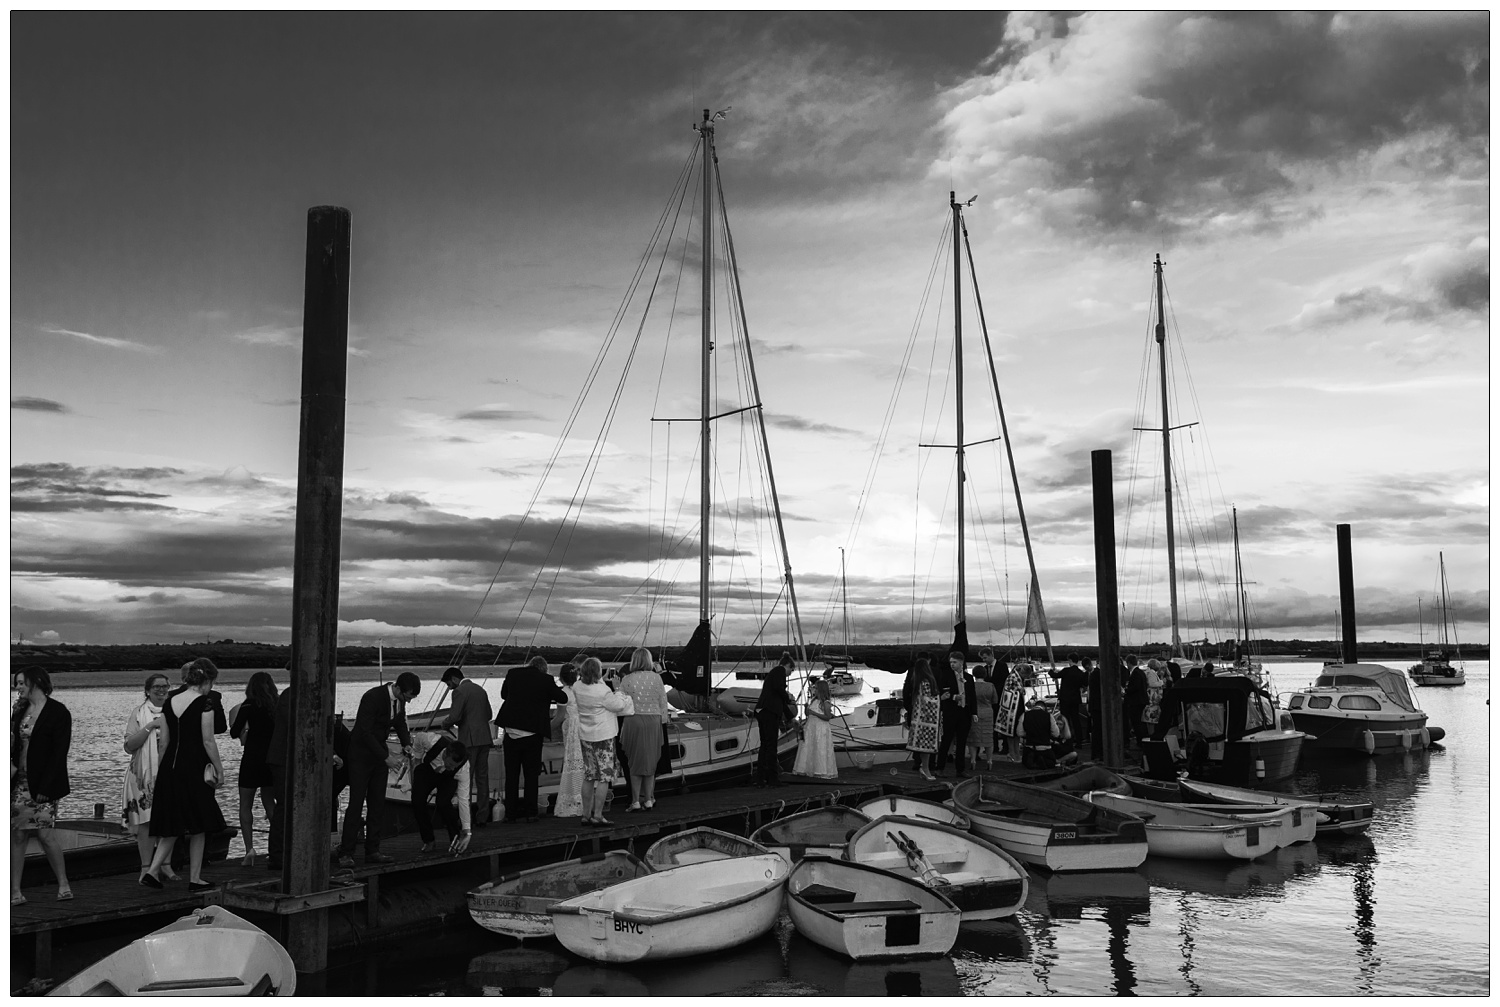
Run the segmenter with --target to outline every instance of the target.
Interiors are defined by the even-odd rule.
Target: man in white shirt
[[[449,852],[459,853],[467,849],[471,836],[471,816],[467,798],[470,779],[470,759],[465,746],[454,738],[439,734],[415,764],[412,773],[412,807],[422,841],[422,853],[437,850],[428,799],[435,792],[438,812],[450,837]],[[423,735],[418,735],[418,743],[425,739]],[[465,799],[456,799],[461,794]]]

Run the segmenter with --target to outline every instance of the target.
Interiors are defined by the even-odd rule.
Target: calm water
[[[773,935],[722,955],[638,969],[600,967],[574,957],[552,940],[522,947],[474,927],[328,972],[323,978],[326,993],[395,994],[710,995],[728,993],[862,995],[1030,995],[1487,995],[1489,991],[1488,662],[1468,661],[1468,684],[1456,689],[1416,688],[1419,704],[1448,733],[1441,750],[1378,758],[1306,755],[1288,790],[1373,800],[1379,809],[1369,835],[1304,844],[1244,865],[1221,865],[1150,858],[1140,871],[1080,876],[1033,874],[1029,901],[1013,920],[964,925],[951,957],[927,962],[856,965],[824,952],[795,934],[786,919]],[[98,800],[118,814],[123,720],[139,691],[101,688],[57,691],[74,715],[73,788],[63,813],[86,816]],[[1267,662],[1277,691],[1308,684],[1320,669],[1317,664]],[[340,683],[339,707],[351,712],[372,678]],[[898,677],[875,671],[858,703],[900,686]],[[439,694],[435,669],[421,669],[425,700]],[[222,743],[227,764],[238,765],[238,745]],[[238,805],[223,791],[226,818],[235,822]],[[229,704],[240,689],[224,687]],[[498,680],[486,686],[498,700]]]

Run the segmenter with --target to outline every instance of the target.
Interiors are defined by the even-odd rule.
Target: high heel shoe
[[[653,809],[656,803],[654,799],[644,801],[642,805],[643,809],[648,810]]]

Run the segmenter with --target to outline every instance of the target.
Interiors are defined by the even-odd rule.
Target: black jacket
[[[392,716],[393,685],[378,685],[367,691],[361,698],[351,736],[350,761],[366,764],[383,763],[389,755],[387,741],[390,731],[394,729],[403,746],[410,744],[410,737],[403,710]]]
[[[567,704],[567,694],[551,675],[527,665],[508,670],[501,689],[502,704],[493,722],[501,728],[513,728],[539,735],[545,739],[550,739],[551,704]]]
[[[39,801],[43,797],[50,802],[59,800],[71,793],[67,769],[67,762],[71,741],[72,720],[69,710],[58,701],[50,697],[43,706],[34,724],[27,749],[25,770],[28,788],[32,798]],[[19,745],[19,724],[22,714],[17,714],[12,721],[12,738]]]

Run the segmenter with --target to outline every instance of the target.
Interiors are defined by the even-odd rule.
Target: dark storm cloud
[[[831,424],[816,422],[803,417],[798,417],[768,413],[766,417],[767,426],[786,430],[843,436],[858,436],[859,432],[852,429]]]
[[[1368,285],[1336,294],[1331,300],[1306,305],[1286,327],[1292,331],[1329,328],[1369,319],[1388,322],[1483,318],[1487,314],[1489,287],[1488,241],[1479,237],[1464,246],[1438,245],[1406,258],[1392,283],[1379,285]]]
[[[72,411],[64,404],[50,399],[35,397],[14,397],[11,404],[13,410],[55,413],[68,413]]]
[[[171,510],[168,505],[155,502],[166,498],[170,494],[122,485],[129,482],[150,483],[167,480],[181,475],[181,470],[162,468],[103,468],[87,469],[62,463],[42,463],[12,466],[11,507],[13,513],[52,512]]]
[[[1297,202],[1318,172],[1355,166],[1447,184],[1452,178],[1483,180],[1488,170],[1488,26],[1486,13],[1180,13],[1092,12],[1069,17],[1067,37],[1059,37],[1052,15],[1011,15],[994,72],[953,89],[947,123],[964,170],[996,179],[1020,212],[1035,213],[1060,230],[1129,235],[1272,229],[1318,216],[1317,205]]]

